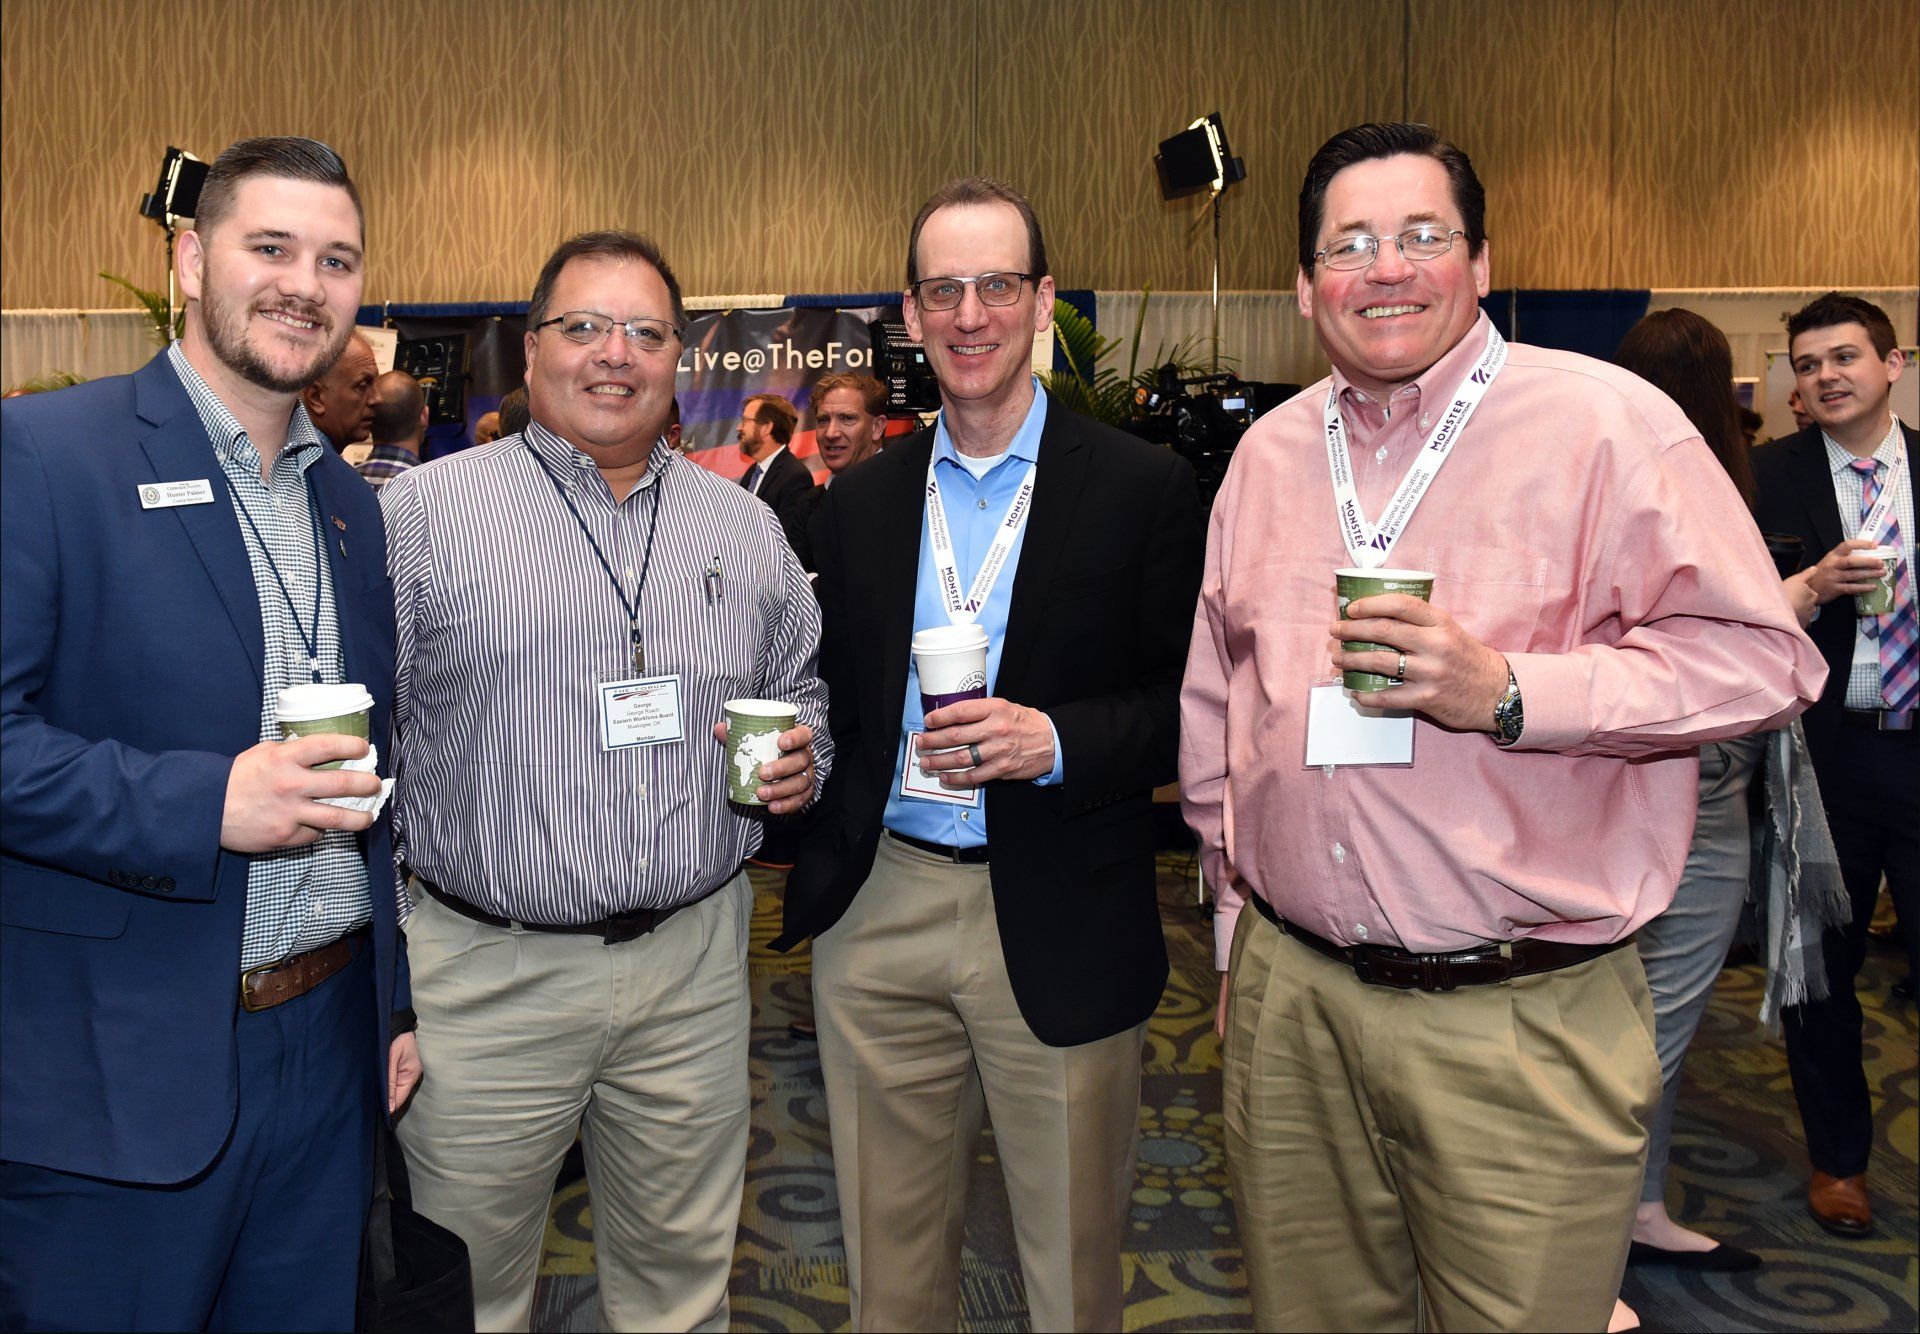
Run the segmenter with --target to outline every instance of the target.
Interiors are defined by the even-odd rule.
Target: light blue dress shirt
[[[961,460],[948,434],[943,413],[936,426],[932,458],[962,586],[969,587],[1030,465],[1036,462],[1048,408],[1047,396],[1036,379],[1033,405],[1007,448],[978,479]],[[910,663],[893,784],[883,817],[885,828],[917,838],[956,847],[980,846],[987,842],[984,800],[972,809],[900,796],[903,767],[907,760],[907,732],[925,730],[916,668]],[[976,621],[988,634],[987,692],[995,695],[1012,593],[1026,535],[1023,527]],[[923,514],[913,624],[914,632],[949,624]],[[1053,770],[1036,783],[1055,786],[1062,780],[1064,762],[1055,728]],[[1036,477],[1036,491],[1045,484],[1044,475]]]

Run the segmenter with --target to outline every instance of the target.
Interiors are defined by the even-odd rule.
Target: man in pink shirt
[[[1182,701],[1182,788],[1219,904],[1226,1142],[1257,1327],[1370,1329],[1432,1327],[1603,1329],[1618,1290],[1646,1145],[1642,1119],[1660,1092],[1650,1002],[1631,934],[1669,903],[1693,830],[1698,744],[1785,723],[1819,694],[1825,665],[1798,625],[1742,500],[1684,414],[1654,388],[1604,362],[1501,341],[1477,305],[1490,288],[1484,193],[1466,156],[1425,126],[1365,125],[1333,137],[1312,160],[1301,194],[1299,298],[1334,372],[1248,431],[1217,501]],[[1354,600],[1336,629],[1335,568],[1392,567],[1433,573],[1431,601],[1394,593]],[[1338,685],[1342,669],[1394,677],[1385,693],[1352,697]],[[1389,646],[1346,653],[1341,639]],[[1361,714],[1356,697],[1396,712]]]

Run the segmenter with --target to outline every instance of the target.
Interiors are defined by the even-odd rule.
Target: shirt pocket
[[[1429,570],[1436,576],[1431,602],[1452,617],[1470,636],[1501,652],[1535,651],[1546,599],[1549,559],[1517,548],[1452,544],[1444,547],[1408,550],[1396,546],[1391,563],[1396,567]]]

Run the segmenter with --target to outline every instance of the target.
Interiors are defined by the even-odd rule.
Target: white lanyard
[[[1897,491],[1907,470],[1907,453],[1903,439],[1896,444],[1895,456],[1889,467],[1875,503],[1863,520],[1857,538],[1880,545],[1885,531],[1892,521],[1891,517]],[[1863,477],[1863,488],[1867,479]]]
[[[1458,438],[1507,358],[1506,345],[1496,329],[1490,328],[1486,348],[1456,394],[1430,439],[1424,444],[1398,486],[1377,526],[1368,524],[1362,513],[1353,476],[1346,431],[1339,411],[1337,387],[1330,385],[1323,411],[1332,481],[1343,540],[1355,565],[1371,568],[1384,566],[1393,547]]]
[[[1030,465],[1021,485],[1000,522],[979,570],[962,600],[956,558],[935,472],[935,460],[930,460],[926,488],[926,510],[929,538],[941,594],[950,622],[957,624],[972,624],[983,607],[1029,517],[1037,473],[1037,463]]]

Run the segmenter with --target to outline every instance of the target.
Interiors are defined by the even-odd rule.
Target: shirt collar
[[[258,451],[235,414],[223,402],[185,356],[182,343],[177,340],[168,345],[169,362],[195,406],[215,451],[224,464],[239,464],[256,473],[262,461]],[[322,450],[330,447],[309,418],[303,403],[296,399],[289,419],[287,441],[280,453],[293,455],[296,466],[302,473],[318,459]]]
[[[1898,456],[1902,438],[1900,422],[1890,411],[1889,429],[1871,457],[1882,466],[1890,469]],[[1828,435],[1823,429],[1821,433],[1832,472],[1838,474],[1850,468],[1858,458]]]
[[[1048,410],[1048,395],[1036,375],[1033,379],[1034,395],[1029,410],[1001,458],[1019,458],[1029,463],[1037,463],[1040,439],[1043,434]],[[943,409],[936,423],[933,456],[935,464],[944,461],[964,471],[964,466],[958,461],[958,453],[947,431]]]
[[[1423,373],[1394,391],[1391,399],[1396,400],[1412,393],[1421,404],[1432,401],[1450,402],[1485,350],[1491,323],[1483,309],[1469,330],[1437,361]],[[1332,368],[1332,379],[1341,403],[1359,400],[1377,402],[1375,395],[1354,386],[1337,365]],[[1395,408],[1396,404],[1390,399],[1382,407]]]
[[[521,438],[570,494],[576,493],[582,476],[597,475],[597,468],[592,458],[535,420],[529,424]],[[665,437],[661,435],[650,452],[646,469],[635,488],[636,493],[652,485],[678,453],[665,443]]]

